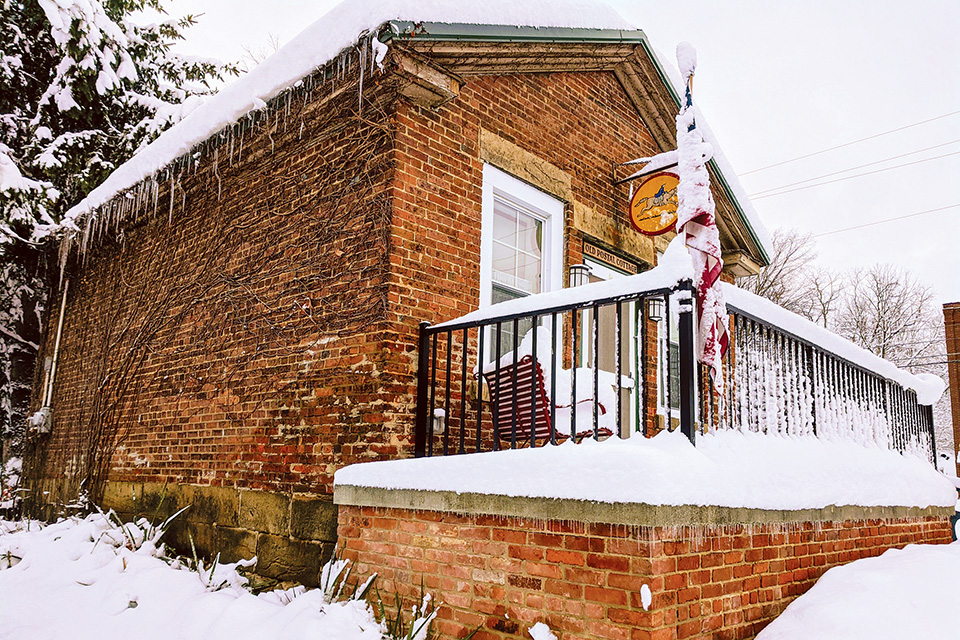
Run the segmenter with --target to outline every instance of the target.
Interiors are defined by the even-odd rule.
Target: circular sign
[[[678,176],[672,173],[662,172],[647,178],[634,193],[630,202],[630,216],[633,226],[643,234],[653,236],[662,234],[673,229],[677,220],[678,198],[677,192],[679,180]]]

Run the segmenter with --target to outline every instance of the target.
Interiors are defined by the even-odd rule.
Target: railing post
[[[938,461],[938,456],[936,442],[936,436],[934,426],[933,405],[920,405],[919,408],[923,415],[924,421],[930,437],[931,447],[934,468],[939,470]]]
[[[817,407],[816,407],[818,388],[817,387],[816,364],[814,359],[819,356],[812,346],[805,346],[804,351],[806,361],[806,372],[810,381],[811,422],[813,436],[817,436]]]
[[[430,366],[429,341],[427,330],[431,324],[425,321],[419,324],[417,387],[417,401],[414,446],[415,457],[424,457],[426,453],[429,420],[428,413],[429,371]]]
[[[694,306],[692,284],[689,280],[682,281],[678,292],[679,312],[679,348],[680,404],[680,428],[682,433],[687,436],[691,443],[695,444],[696,435],[695,416],[696,388],[696,362],[694,328]]]

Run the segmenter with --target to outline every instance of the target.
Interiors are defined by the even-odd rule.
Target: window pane
[[[524,253],[519,253],[517,257],[517,288],[527,293],[536,293],[540,292],[540,283],[541,261],[539,256],[534,256]]]
[[[494,239],[505,243],[512,246],[516,245],[517,210],[501,200],[495,200],[493,234]]]
[[[493,244],[492,266],[494,282],[513,286],[516,279],[516,251],[510,247],[495,241]]]
[[[489,327],[489,333],[485,339],[490,346],[490,352],[498,358],[512,352],[514,336],[513,329],[513,321],[508,321],[501,325],[499,354],[496,350],[496,327]],[[494,285],[492,292],[492,303],[496,304],[500,302],[524,297],[524,295],[499,286]],[[518,342],[532,327],[532,318],[523,318],[518,323]]]
[[[670,390],[671,394],[670,403],[670,407],[674,409],[679,409],[680,403],[679,392],[680,386],[679,362],[680,358],[679,343],[669,342],[670,358]]]
[[[492,303],[495,304],[506,301],[523,297],[522,295],[496,285],[494,284],[492,294]]]
[[[535,217],[500,199],[495,199],[493,236],[492,281],[512,290],[519,295],[537,293],[542,290],[541,280],[543,263],[542,248],[543,222]]]
[[[520,213],[518,217],[517,248],[523,251],[540,256],[541,252],[541,242],[540,242],[542,222],[530,216]]]

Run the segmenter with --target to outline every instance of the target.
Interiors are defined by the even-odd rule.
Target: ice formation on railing
[[[850,441],[908,452],[927,459],[933,456],[929,416],[918,401],[917,392],[874,372],[855,365],[828,351],[799,340],[763,323],[734,312],[733,350],[724,364],[725,387],[723,391],[710,390],[700,396],[707,406],[702,413],[707,423],[716,428],[795,436],[817,436],[825,440]]]

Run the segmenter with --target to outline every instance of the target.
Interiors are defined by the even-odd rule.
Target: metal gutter
[[[460,24],[429,22],[389,21],[382,26],[378,36],[382,43],[387,43],[394,39],[401,40],[417,40],[439,42],[469,41],[474,42],[524,42],[547,43],[615,43],[638,44],[646,40],[646,35],[640,30],[593,29],[472,24]]]

